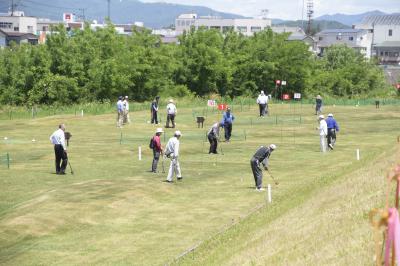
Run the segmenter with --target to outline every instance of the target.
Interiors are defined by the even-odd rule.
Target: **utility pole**
[[[310,36],[311,35],[312,25],[312,18],[314,13],[314,9],[313,0],[308,0],[307,3],[307,15],[308,19],[307,28],[306,34]]]
[[[110,10],[110,6],[111,0],[107,0],[108,2],[108,18],[111,22]]]
[[[12,0],[11,9],[11,16],[13,16],[14,12],[14,0]]]

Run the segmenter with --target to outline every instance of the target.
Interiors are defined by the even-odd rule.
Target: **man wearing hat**
[[[226,112],[224,112],[222,122],[223,126],[224,124],[225,138],[225,142],[229,142],[231,137],[232,127],[233,122],[235,118],[231,112],[231,111],[230,107],[228,107]]]
[[[57,130],[50,136],[50,140],[53,145],[54,145],[55,157],[56,174],[61,175],[65,175],[65,170],[67,166],[68,162],[67,150],[65,142],[65,126],[64,124],[60,124],[58,130]]]
[[[124,100],[123,101],[123,124],[129,123],[131,122],[129,116],[129,107],[128,96],[125,96]]]
[[[174,136],[170,138],[166,146],[165,153],[166,156],[171,159],[170,167],[169,170],[166,182],[171,183],[173,182],[173,178],[175,172],[177,179],[178,180],[182,180],[182,177],[179,162],[178,160],[179,156],[179,144],[180,144],[179,140],[182,135],[180,131],[175,131]]]
[[[326,151],[326,146],[327,128],[327,124],[324,118],[325,118],[324,115],[319,115],[318,119],[319,123],[319,127],[317,129],[319,130],[320,142],[320,146],[321,152],[325,153]]]
[[[119,96],[117,103],[117,127],[122,127],[123,119],[123,114],[124,110],[123,101],[122,102],[123,97],[121,96]]]
[[[264,117],[267,111],[268,100],[268,96],[265,95],[263,90],[262,92],[261,90],[261,94],[258,96],[257,101],[258,106],[259,104],[260,117]]]
[[[316,110],[315,108],[316,113],[314,114],[319,115],[320,115],[322,111],[322,97],[319,95],[317,95],[316,100],[316,108],[315,106]]]
[[[160,156],[163,152],[161,141],[160,137],[163,132],[162,128],[157,128],[156,132],[152,139],[153,155],[152,167],[151,171],[154,173],[158,172],[157,171],[157,167]]]
[[[170,128],[169,127],[170,120],[172,123],[172,128],[175,128],[175,118],[177,111],[177,109],[172,99],[170,99],[168,104],[167,107],[167,119],[166,128]]]
[[[326,120],[328,133],[327,136],[328,147],[332,150],[333,150],[333,147],[336,141],[336,130],[337,132],[339,131],[339,127],[335,119],[334,118],[332,113],[330,113],[327,118]]]
[[[260,167],[260,163],[262,164],[265,170],[269,170],[268,169],[269,158],[272,152],[276,149],[276,145],[271,143],[268,147],[262,146],[258,149],[251,159],[250,162],[251,167],[253,174],[257,191],[261,191],[265,190],[262,186],[262,180],[263,176],[262,171]]]

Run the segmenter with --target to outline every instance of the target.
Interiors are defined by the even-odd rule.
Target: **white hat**
[[[169,103],[173,103],[173,99],[169,99]]]
[[[156,133],[163,133],[163,129],[161,128],[157,128],[156,131]]]
[[[270,149],[274,150],[278,147],[274,144],[270,144],[269,147]]]
[[[174,135],[177,136],[182,136],[181,132],[178,130],[179,131],[175,131]]]
[[[128,96],[125,96],[126,99],[128,99]]]
[[[264,91],[262,89],[261,94],[264,94]]]
[[[330,113],[329,112],[328,117],[333,117],[333,115],[334,114]]]
[[[324,119],[325,118],[324,115],[319,115],[318,119]]]

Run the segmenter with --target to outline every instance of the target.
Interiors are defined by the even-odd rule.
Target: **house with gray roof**
[[[316,34],[317,46],[320,55],[323,55],[326,50],[333,45],[345,45],[354,49],[358,51],[366,57],[369,58],[371,55],[372,33],[370,31],[362,29],[327,29],[329,30],[324,30]]]
[[[372,48],[373,46],[372,54],[377,56],[381,63],[386,64],[400,64],[400,14],[396,15],[379,15],[369,16],[365,17],[361,23],[354,25],[354,28],[367,30],[373,33],[373,37]]]

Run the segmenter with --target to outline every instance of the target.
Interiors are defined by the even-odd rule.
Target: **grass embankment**
[[[384,184],[378,175],[371,176],[371,188],[359,180],[358,169],[368,168],[384,151],[393,147],[400,128],[398,107],[385,106],[378,110],[369,106],[361,107],[326,107],[326,112],[333,112],[342,128],[335,151],[322,156],[319,151],[319,139],[315,132],[316,120],[310,105],[272,105],[272,116],[264,119],[256,117],[257,111],[255,106],[250,110],[236,111],[237,120],[233,130],[233,141],[222,145],[225,155],[212,156],[207,154],[208,145],[205,141],[205,129],[198,129],[194,122],[192,109],[180,109],[177,118],[178,128],[183,132],[181,164],[184,178],[183,183],[164,184],[165,174],[150,174],[151,153],[147,146],[155,127],[147,123],[148,112],[131,113],[133,123],[121,130],[115,129],[114,115],[84,116],[60,116],[23,120],[0,121],[0,137],[9,139],[0,143],[1,156],[9,152],[12,158],[10,171],[2,163],[0,170],[0,262],[4,264],[23,265],[52,264],[64,265],[79,264],[111,264],[160,265],[170,261],[190,247],[207,239],[231,223],[246,215],[255,207],[265,202],[265,194],[255,192],[248,160],[259,145],[273,143],[279,146],[271,158],[271,171],[280,180],[279,188],[273,188],[273,204],[242,222],[220,238],[212,239],[195,252],[194,261],[191,256],[180,262],[190,264],[255,264],[317,263],[320,258],[317,248],[330,250],[329,259],[341,254],[346,262],[359,255],[342,249],[334,243],[347,243],[348,236],[342,232],[353,232],[353,223],[341,222],[348,212],[356,213],[353,219],[363,225],[364,234],[353,235],[354,243],[365,243],[365,254],[370,253],[368,224],[365,210],[381,205],[380,196]],[[68,153],[76,175],[58,176],[53,174],[53,152],[48,137],[60,121],[64,121],[73,135]],[[206,127],[220,119],[220,114],[208,112]],[[370,205],[359,204],[356,199],[368,196]],[[138,161],[137,152],[139,144],[144,152],[142,161]],[[361,151],[361,162],[355,161],[355,151],[358,147]],[[167,138],[172,135],[172,130],[167,130]],[[343,178],[350,173],[352,178]],[[265,175],[265,184],[270,180]]]

